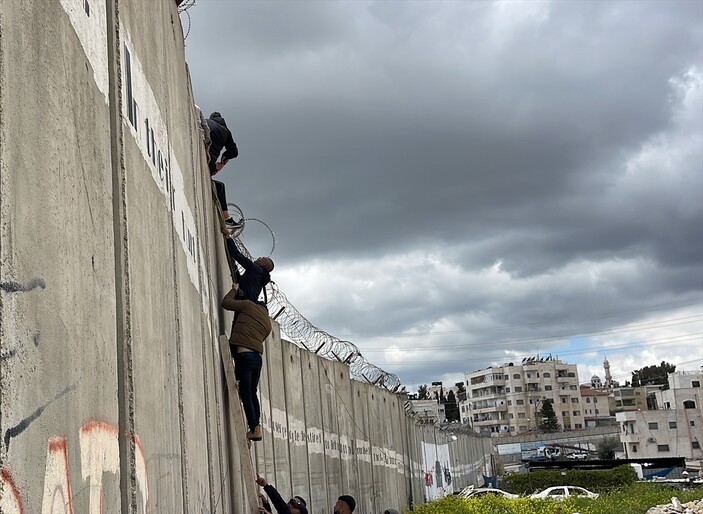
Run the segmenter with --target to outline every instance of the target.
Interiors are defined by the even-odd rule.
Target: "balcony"
[[[473,421],[473,426],[478,427],[483,427],[488,426],[505,424],[507,420],[495,419],[488,419],[484,420],[478,421]]]
[[[489,412],[496,412],[507,411],[507,404],[492,404],[490,405],[479,406],[472,408],[472,412],[477,414]]]
[[[622,433],[621,432],[620,437],[621,442],[626,443],[634,443],[636,444],[641,442],[641,440],[640,435],[636,433],[632,434],[626,434]]]

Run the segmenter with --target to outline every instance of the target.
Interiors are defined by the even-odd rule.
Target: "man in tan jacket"
[[[271,331],[271,322],[267,310],[263,305],[248,300],[236,299],[238,284],[233,284],[232,290],[224,297],[221,304],[223,308],[236,312],[230,337],[230,347],[234,357],[235,369],[235,376],[239,384],[239,393],[243,406],[249,429],[246,435],[248,439],[259,442],[262,438],[262,430],[260,424],[260,406],[257,395],[257,391],[262,365],[263,343]]]

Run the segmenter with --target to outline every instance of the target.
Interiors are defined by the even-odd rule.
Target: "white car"
[[[535,493],[530,496],[532,498],[548,498],[562,500],[571,497],[582,497],[594,499],[598,498],[599,494],[591,492],[581,487],[569,486],[553,486],[555,487],[550,487],[540,492]]]
[[[567,458],[571,459],[580,460],[585,460],[590,456],[586,453],[580,452],[582,453],[573,453],[568,455]]]
[[[512,499],[520,496],[498,489],[489,487],[483,488],[473,488],[473,486],[469,486],[461,491],[459,494],[460,497],[469,498],[476,498],[486,496],[501,496]]]

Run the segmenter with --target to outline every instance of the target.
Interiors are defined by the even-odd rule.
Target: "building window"
[[[505,390],[506,393],[510,393],[510,387],[506,387]]]
[[[512,400],[507,400],[507,405],[510,405],[508,406],[512,405]]]
[[[550,378],[551,376],[552,375],[548,372],[544,372],[546,373],[543,373],[543,378]]]
[[[531,373],[527,373],[526,376],[526,378],[532,378],[532,377]]]
[[[683,405],[684,409],[694,409],[696,408],[695,401],[691,400],[687,400],[683,402]]]
[[[691,386],[695,388],[701,387],[700,386],[700,381],[696,380],[694,380],[691,382]]]
[[[518,374],[514,374],[513,377],[513,379],[518,380],[520,379],[520,375]]]
[[[692,444],[692,449],[700,449],[700,443],[697,441],[693,441]]]
[[[567,403],[567,398],[565,397],[561,397],[562,404],[563,403]]]
[[[552,386],[550,385],[545,385],[544,388],[545,391],[550,391],[552,390]]]
[[[514,414],[512,413],[509,414],[509,419],[513,419],[514,418]]]
[[[569,386],[570,390],[577,390],[578,388],[578,386],[576,385],[571,385]]]
[[[668,444],[664,444],[660,445],[657,445],[657,448],[659,452],[668,452],[670,451],[669,446]]]
[[[587,396],[586,403],[591,403],[591,399],[592,398],[588,397]]]
[[[598,415],[599,413],[599,409],[595,409],[595,414]]]
[[[637,445],[633,444],[632,447],[632,451],[633,453],[637,453],[638,449],[637,450]]]
[[[525,426],[519,426],[519,431],[526,431],[527,429],[527,427]]]
[[[695,422],[694,420],[690,420],[690,426],[693,427],[695,426]]]
[[[518,386],[516,387],[515,388],[515,392],[522,392],[522,387]]]
[[[524,405],[524,400],[520,399],[516,400],[516,405]]]
[[[658,422],[649,422],[648,425],[648,429],[651,430],[658,430]]]
[[[577,422],[574,426],[575,429],[583,429],[582,424],[578,423]]]
[[[575,416],[579,416],[581,415],[580,411],[573,411],[573,415]]]
[[[597,398],[593,398],[593,403],[597,403]]]
[[[562,417],[567,417],[569,416],[569,412],[567,411],[562,411],[561,413]]]
[[[571,399],[571,403],[579,403],[579,401],[578,397],[572,397]]]
[[[669,429],[675,429],[677,428],[677,424],[676,421],[669,421],[668,425],[669,427]]]

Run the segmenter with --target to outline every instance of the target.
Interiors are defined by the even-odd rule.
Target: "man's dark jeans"
[[[234,353],[235,371],[235,376],[239,383],[239,390],[240,398],[242,402],[248,426],[252,431],[260,422],[260,406],[257,395],[257,389],[260,377],[262,366],[262,355],[255,351],[245,352]],[[232,347],[233,352],[236,352],[236,347]]]

